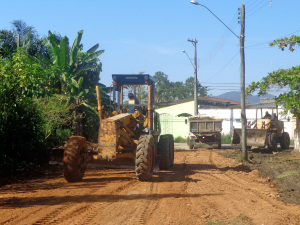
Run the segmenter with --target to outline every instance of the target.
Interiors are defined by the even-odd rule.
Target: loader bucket
[[[247,146],[265,147],[266,143],[267,134],[268,130],[264,129],[247,129],[246,134]],[[240,129],[234,129],[234,131],[232,139],[232,144],[241,144],[242,136],[242,130]]]

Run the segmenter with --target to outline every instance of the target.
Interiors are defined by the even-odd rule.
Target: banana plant
[[[59,77],[58,78],[60,83],[60,91],[65,94],[72,94],[72,90],[70,84],[74,84],[73,79],[79,79],[83,75],[85,71],[95,70],[101,72],[102,64],[98,61],[97,57],[101,55],[105,50],[98,50],[99,44],[95,45],[86,52],[82,52],[83,47],[81,43],[80,44],[84,30],[80,30],[77,35],[76,39],[75,39],[71,48],[69,46],[69,41],[68,37],[64,37],[59,41],[56,35],[51,33],[51,31],[48,32],[48,37],[44,39],[47,49],[48,49],[49,59],[43,58],[42,61],[53,67],[55,75]]]
[[[69,40],[66,36],[59,40],[57,36],[49,31],[48,37],[44,39],[46,46],[48,50],[49,58],[39,57],[40,61],[46,65],[52,67],[53,75],[58,81],[59,89],[59,93],[69,96],[69,108],[73,115],[73,126],[74,134],[81,135],[82,133],[82,128],[81,121],[84,116],[79,110],[81,105],[88,107],[90,107],[88,103],[84,99],[85,95],[89,92],[88,89],[84,89],[83,86],[84,76],[88,76],[90,72],[101,71],[102,65],[97,58],[105,51],[103,50],[96,50],[99,48],[99,44],[95,45],[86,52],[82,52],[83,46],[81,43],[83,32],[81,29],[77,35],[76,39],[75,39],[71,48],[69,46]]]

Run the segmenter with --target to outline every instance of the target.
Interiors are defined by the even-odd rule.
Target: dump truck
[[[247,122],[246,140],[248,149],[251,149],[251,147],[255,147],[275,151],[277,151],[277,147],[279,142],[281,149],[288,149],[290,145],[290,138],[289,133],[284,131],[284,122],[279,120],[278,119],[278,109],[277,113],[273,113],[274,109],[272,109],[272,114],[269,114],[267,111],[265,116],[262,116],[262,109],[260,115],[261,119],[258,119],[258,108],[256,114],[256,120]],[[231,143],[235,145],[241,145],[242,135],[242,130],[238,128],[233,129],[233,134]]]
[[[147,181],[151,179],[155,164],[162,170],[166,170],[170,169],[174,162],[174,137],[170,134],[160,135],[161,130],[160,125],[159,115],[154,109],[155,80],[148,74],[137,75],[131,74],[112,74],[113,86],[113,103],[114,110],[111,116],[106,118],[103,115],[100,92],[98,85],[96,88],[98,105],[99,119],[100,127],[99,125],[98,143],[93,143],[94,148],[90,148],[85,138],[81,136],[71,136],[67,142],[64,150],[63,165],[63,171],[65,179],[69,182],[76,182],[81,180],[87,167],[88,163],[97,164],[130,165],[135,166],[135,170],[137,179],[143,181]],[[129,85],[146,85],[148,92],[147,104],[139,104],[136,98],[128,99],[127,104],[124,103],[124,89]]]
[[[198,145],[203,144],[212,145],[216,145],[220,150],[221,146],[221,138],[222,124],[222,120],[215,118],[211,117],[207,117],[191,116],[193,117],[189,117],[189,135],[187,138],[187,143],[190,149],[197,148]]]

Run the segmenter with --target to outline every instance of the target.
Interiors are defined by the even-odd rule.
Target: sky
[[[238,8],[245,4],[245,74],[246,86],[253,82],[259,81],[270,72],[280,69],[287,69],[300,64],[300,51],[299,46],[294,52],[282,51],[277,47],[269,47],[270,42],[279,38],[294,35],[300,35],[300,0],[198,0],[204,7],[192,4],[187,0],[88,0],[84,1],[74,0],[53,0],[49,1],[41,0],[17,0],[2,2],[0,29],[12,29],[11,21],[16,20],[22,20],[28,25],[35,28],[40,37],[47,36],[49,30],[69,38],[70,44],[72,44],[79,30],[84,30],[82,42],[85,51],[98,43],[105,52],[98,57],[102,64],[102,70],[99,81],[109,87],[112,83],[111,74],[137,74],[141,72],[152,75],[159,71],[165,73],[170,81],[174,82],[179,81],[184,82],[188,78],[194,76],[194,68],[190,60],[194,61],[194,45],[186,39],[197,39],[197,49],[198,79],[200,83],[208,88],[208,94],[214,96],[230,91],[240,91],[240,66],[241,62],[239,40],[236,36],[240,35],[240,25],[238,21]],[[214,15],[215,15],[237,35],[232,34]],[[275,94],[279,91],[274,89],[269,94]],[[181,51],[185,50],[186,54]]]

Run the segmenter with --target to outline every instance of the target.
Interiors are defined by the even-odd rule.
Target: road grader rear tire
[[[63,172],[65,179],[69,182],[76,182],[81,181],[84,175],[87,165],[87,145],[86,140],[84,137],[78,136],[71,136],[68,141],[64,152],[63,165]]]
[[[162,170],[168,170],[174,163],[174,142],[173,135],[161,135],[160,138],[158,145],[158,153],[160,156],[160,161],[159,168]]]
[[[152,178],[154,161],[154,140],[153,136],[149,135],[142,135],[139,139],[139,140],[136,153],[136,161],[135,165],[136,171],[136,176],[138,180],[143,181],[147,181],[151,179]]]

